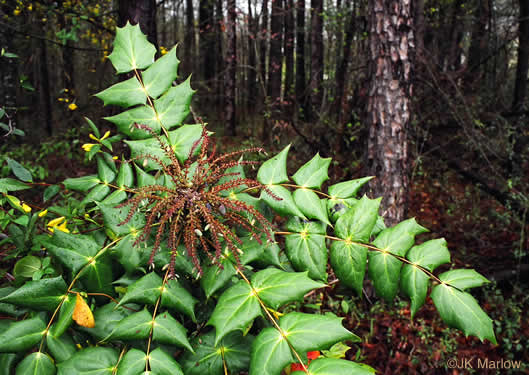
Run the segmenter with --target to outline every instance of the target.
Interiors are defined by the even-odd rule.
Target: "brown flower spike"
[[[181,165],[170,146],[166,143],[146,125],[136,124],[134,126],[148,132],[155,137],[170,163],[166,164],[159,158],[152,155],[142,155],[138,159],[151,160],[160,166],[165,175],[171,179],[173,187],[158,185],[151,185],[136,189],[134,195],[128,200],[116,207],[130,207],[127,217],[120,225],[128,223],[143,202],[147,201],[146,224],[141,235],[135,240],[135,245],[142,241],[148,240],[153,228],[157,226],[154,245],[149,261],[150,266],[153,262],[155,253],[159,248],[167,227],[167,243],[171,253],[169,268],[169,277],[174,277],[174,264],[181,233],[187,251],[199,273],[203,274],[197,251],[200,247],[214,263],[221,267],[222,248],[225,244],[238,263],[241,250],[237,247],[243,244],[234,231],[236,226],[246,229],[255,240],[262,244],[260,233],[264,233],[268,241],[272,241],[271,223],[255,208],[239,200],[224,196],[220,193],[240,188],[250,189],[254,188],[263,189],[275,199],[281,200],[256,180],[240,177],[238,173],[231,173],[227,169],[240,165],[248,165],[258,163],[251,161],[232,160],[245,153],[264,151],[260,148],[251,148],[216,156],[214,143],[210,153],[208,149],[210,139],[204,126],[201,136],[192,146],[186,161]],[[229,176],[227,182],[220,181]]]

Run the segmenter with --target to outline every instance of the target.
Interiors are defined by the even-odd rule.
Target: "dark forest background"
[[[385,220],[391,224],[413,215],[436,236],[445,236],[459,266],[471,265],[494,282],[482,297],[488,301],[488,313],[499,321],[501,345],[494,349],[450,330],[436,331],[433,309],[419,314],[410,332],[409,322],[367,302],[349,297],[347,310],[372,339],[358,355],[383,372],[398,368],[425,373],[445,354],[466,350],[470,353],[485,353],[492,358],[520,358],[529,364],[529,324],[526,316],[528,275],[529,141],[527,85],[529,64],[529,2],[525,0],[90,0],[31,1],[27,0],[0,0],[0,107],[4,109],[0,162],[3,176],[10,172],[4,161],[8,155],[48,182],[87,173],[91,167],[83,158],[81,144],[89,139],[83,115],[112,131],[111,124],[99,119],[114,113],[92,95],[118,80],[108,59],[116,26],[123,26],[127,21],[139,24],[162,54],[177,44],[180,81],[190,77],[192,87],[197,90],[188,123],[202,119],[216,133],[221,149],[228,150],[247,145],[262,145],[272,153],[292,142],[292,168],[299,166],[316,152],[333,159],[331,181],[375,175],[367,194],[385,196]],[[328,305],[343,297],[326,296]],[[376,319],[376,324],[365,315],[368,310]],[[494,311],[505,311],[496,317]]]

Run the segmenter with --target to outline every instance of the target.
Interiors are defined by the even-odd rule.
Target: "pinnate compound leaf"
[[[340,216],[336,222],[335,228],[335,232],[337,236],[343,239],[348,239],[354,241],[367,242],[371,234],[373,228],[377,220],[379,206],[380,204],[381,198],[372,200],[364,196],[350,209]]]
[[[146,35],[142,33],[139,24],[133,26],[128,22],[123,28],[117,27],[113,51],[108,58],[112,63],[118,74],[122,73],[126,73],[136,69],[144,69],[151,65],[154,61],[154,56],[156,52],[155,48],[147,39]]]
[[[150,272],[129,286],[126,293],[120,301],[118,306],[133,302],[150,305],[154,305],[159,297],[162,289],[163,279],[154,272]]]
[[[152,316],[147,309],[142,309],[144,310],[132,314],[120,321],[118,323],[110,335],[109,339],[118,339],[127,340],[144,339],[148,337],[153,322],[152,320]]]
[[[310,375],[366,375],[375,374],[376,370],[367,365],[356,363],[351,361],[333,358],[319,358],[314,360],[309,364],[308,368]],[[290,375],[301,375],[305,372],[297,371]]]
[[[260,199],[264,200],[272,209],[281,215],[286,216],[297,216],[306,219],[306,218],[295,203],[290,191],[284,187],[279,185],[270,185],[266,188],[273,193],[276,198],[275,198],[269,194],[264,190],[261,191]]]
[[[439,277],[440,280],[447,284],[449,284],[461,290],[465,290],[471,288],[478,287],[489,282],[486,278],[474,270],[472,269],[455,269],[442,273]]]
[[[128,108],[140,104],[145,104],[147,97],[145,91],[136,77],[133,77],[129,79],[118,83],[94,95],[102,100],[105,106],[108,105],[117,105],[123,108]]]
[[[118,366],[118,375],[137,375],[142,373],[145,369],[146,353],[138,349],[131,348],[123,357]]]
[[[53,362],[49,356],[43,353],[39,352],[34,352],[29,355],[22,360],[16,367],[16,375],[56,375],[56,368]]]
[[[316,282],[307,276],[307,272],[299,273],[282,271],[274,268],[269,268],[264,270],[260,271],[253,275],[251,283],[253,287],[257,292],[259,296],[265,303],[269,307],[275,310],[289,302],[303,300],[303,296],[308,292],[314,289],[324,287],[325,283]]]
[[[153,98],[157,98],[170,87],[172,83],[177,77],[177,72],[179,61],[176,56],[176,45],[169,52],[158,59],[147,69],[142,72],[142,79],[146,92]]]
[[[67,290],[67,286],[62,277],[58,275],[58,277],[26,282],[23,286],[17,289],[5,297],[0,298],[0,302],[8,303],[13,305],[25,307],[37,310],[53,311],[58,305],[63,298]]]
[[[64,185],[66,189],[79,191],[84,192],[89,190],[100,183],[102,181],[95,175],[90,175],[74,178],[69,178],[63,181],[63,185]]]
[[[264,328],[254,341],[252,347],[249,375],[280,375],[281,371],[289,364],[295,362],[295,360],[287,341],[276,328]]]
[[[180,366],[172,356],[168,354],[161,348],[158,348],[151,352],[149,358],[149,362],[152,373],[158,375],[184,375],[182,371]]]
[[[315,219],[330,225],[330,222],[327,216],[326,203],[318,198],[317,194],[311,190],[305,189],[296,189],[293,194],[294,201],[302,213],[307,217],[311,219]]]
[[[331,197],[338,198],[347,198],[354,197],[362,186],[370,180],[375,177],[371,176],[370,177],[366,177],[349,181],[342,182],[329,186],[328,192]]]
[[[473,335],[477,337],[481,340],[487,339],[496,346],[497,343],[493,328],[493,322],[481,308],[475,299],[470,294],[460,291],[445,284],[434,286],[431,297],[441,317],[446,324],[451,327],[460,329],[466,336]]]
[[[90,347],[80,350],[66,361],[58,364],[58,375],[111,375],[118,360],[118,354],[116,350],[112,348],[99,346],[101,347]]]
[[[330,158],[321,158],[318,152],[309,162],[308,162],[298,169],[298,171],[291,177],[297,185],[309,188],[316,188],[320,189],[322,184],[328,179],[328,169],[332,159]]]
[[[261,315],[261,309],[257,297],[249,285],[245,281],[241,280],[236,284],[228,289],[222,294],[208,323],[216,328],[216,336],[215,345],[225,336],[232,331],[239,330],[243,331],[256,317]]]
[[[174,310],[182,313],[190,317],[194,321],[196,321],[194,310],[195,305],[198,301],[195,297],[176,280],[173,279],[168,281],[162,291],[161,305]]]
[[[190,110],[190,105],[192,97],[195,91],[190,86],[190,78],[176,86],[172,87],[163,95],[158,99],[154,101],[154,106],[158,114],[158,118],[166,129],[170,129],[178,125],[181,125],[188,115]]]
[[[38,317],[19,321],[11,323],[6,330],[0,333],[0,353],[12,353],[27,350],[37,344],[42,338],[46,328],[46,324]]]
[[[186,329],[174,318],[167,312],[160,312],[155,320],[153,332],[153,340],[165,344],[185,348],[192,352],[193,350],[186,336]]]
[[[330,261],[336,275],[344,285],[356,291],[359,296],[361,296],[367,261],[367,249],[362,246],[350,243],[346,241],[333,241],[330,250]]]
[[[264,162],[260,167],[258,171],[257,180],[261,183],[267,185],[279,184],[287,182],[288,178],[286,168],[286,163],[290,145],[287,145],[281,152],[270,159]]]

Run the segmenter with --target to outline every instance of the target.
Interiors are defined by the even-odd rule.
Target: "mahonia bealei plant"
[[[21,217],[10,224],[9,232],[19,257],[13,271],[18,283],[0,288],[0,312],[11,319],[0,319],[0,362],[5,373],[51,375],[111,374],[214,375],[238,374],[261,375],[342,375],[375,373],[371,367],[326,354],[353,347],[361,339],[342,325],[342,318],[326,311],[311,314],[299,312],[306,295],[317,289],[343,287],[362,296],[365,279],[369,278],[378,296],[390,302],[400,293],[410,299],[412,319],[426,302],[428,293],[446,324],[496,344],[492,321],[468,291],[489,281],[472,269],[450,269],[438,275],[436,269],[451,262],[445,239],[434,239],[416,245],[416,237],[428,230],[410,218],[388,229],[379,213],[380,200],[357,196],[370,177],[326,185],[331,159],[316,155],[290,176],[287,172],[288,147],[259,165],[255,179],[246,177],[245,167],[258,164],[242,158],[248,153],[261,153],[260,147],[217,155],[212,136],[203,124],[185,124],[193,94],[189,79],[176,85],[178,63],[175,47],[155,61],[156,50],[137,25],[118,28],[110,60],[119,74],[128,74],[128,78],[95,95],[106,104],[121,106],[125,110],[106,119],[116,127],[101,134],[97,126],[88,119],[92,142],[83,146],[89,158],[97,161],[97,175],[68,178],[61,184],[47,187],[43,199],[46,204],[62,189],[78,191],[82,199],[73,199],[70,193],[39,211],[25,208],[23,202],[9,193],[29,188],[30,184],[9,178],[0,180],[0,200],[9,202]],[[113,144],[123,141],[130,154],[117,158]]]

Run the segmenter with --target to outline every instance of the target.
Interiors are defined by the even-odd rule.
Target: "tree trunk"
[[[215,44],[214,48],[215,54],[215,72],[216,72],[214,85],[216,94],[215,99],[215,104],[218,111],[224,104],[226,100],[224,96],[226,93],[223,81],[227,76],[225,70],[228,61],[223,51],[223,35],[229,32],[230,25],[225,24],[223,13],[223,0],[216,0],[215,19],[214,24]],[[224,120],[228,120],[225,117]]]
[[[156,4],[155,0],[118,0],[118,26],[123,27],[128,20],[132,24],[140,24],[140,27],[143,33],[147,35],[148,40],[156,46],[158,46],[157,36],[156,13]]]
[[[228,133],[234,137],[236,134],[236,94],[235,90],[236,86],[236,62],[237,58],[236,49],[236,0],[227,0],[227,12],[228,10],[227,29],[228,33],[227,40],[226,61],[225,84],[225,120],[228,127]]]
[[[37,89],[39,94],[40,113],[42,114],[42,121],[45,125],[46,130],[49,135],[53,135],[52,112],[50,93],[49,73],[47,59],[47,48],[45,40],[40,40],[39,60],[39,77]]]
[[[196,50],[195,23],[194,16],[193,0],[186,0],[186,27],[184,45],[185,52],[184,53],[185,59],[184,64],[186,73],[188,74],[192,73],[195,69],[195,63],[194,65]]]
[[[285,96],[290,101],[290,97],[293,93],[294,87],[294,7],[293,0],[284,0],[285,19],[284,28],[284,40],[285,62],[285,68],[286,72],[285,79]]]
[[[475,0],[476,18],[474,22],[472,31],[471,42],[468,53],[468,65],[469,70],[467,74],[467,82],[471,84],[474,82],[481,82],[482,77],[485,70],[484,67],[480,66],[482,59],[487,55],[487,34],[486,30],[488,23],[489,10],[488,7],[488,0]]]
[[[296,19],[297,24],[296,47],[296,80],[295,84],[296,88],[296,99],[298,110],[298,114],[302,118],[305,109],[306,89],[305,51],[305,0],[298,0],[296,5],[297,11]]]
[[[346,95],[345,91],[346,85],[346,77],[347,69],[352,53],[352,49],[353,37],[356,29],[356,25],[355,21],[356,17],[354,7],[350,13],[350,18],[348,24],[347,22],[345,40],[343,48],[343,56],[337,67],[336,78],[336,85],[337,89],[336,96],[336,102],[335,113],[337,113],[339,118],[339,123],[342,123],[342,118],[343,108],[346,102]]]
[[[404,219],[406,213],[409,178],[408,174],[409,170],[407,130],[411,115],[412,74],[414,53],[414,32],[410,1],[406,0],[372,0],[369,5],[369,69],[368,76],[371,77],[366,122],[369,127],[369,132],[367,160],[370,173],[376,177],[370,185],[375,196],[383,196],[384,215],[387,224],[393,225]]]
[[[257,91],[256,80],[257,73],[256,70],[256,49],[257,21],[252,12],[252,7],[251,0],[248,0],[249,20],[248,26],[249,30],[248,41],[248,82],[247,89],[248,91],[246,96],[247,100],[247,104],[249,108],[255,106],[255,95]]]
[[[523,108],[527,87],[527,78],[529,66],[529,2],[526,0],[519,0],[520,13],[519,20],[519,41],[517,65],[516,77],[512,109],[514,112],[521,111]]]
[[[323,38],[323,0],[311,0],[311,68],[310,91],[310,106],[308,116],[310,120],[315,120],[321,111],[321,107],[323,94],[322,89],[324,62],[323,55],[324,51]]]
[[[279,100],[281,95],[281,84],[282,62],[282,50],[281,52],[282,39],[281,26],[282,0],[271,0],[271,25],[269,62],[268,73],[268,89],[267,94],[270,98],[272,102]]]
[[[261,35],[260,46],[260,78],[262,82],[263,93],[266,97],[267,94],[267,75],[266,71],[267,63],[267,51],[269,31],[268,28],[268,0],[263,0],[262,5],[262,18],[260,30]]]
[[[199,9],[199,46],[200,56],[199,56],[201,76],[207,88],[215,76],[215,55],[217,51],[214,50],[215,43],[214,24],[213,26],[214,18],[214,0],[200,0]]]

